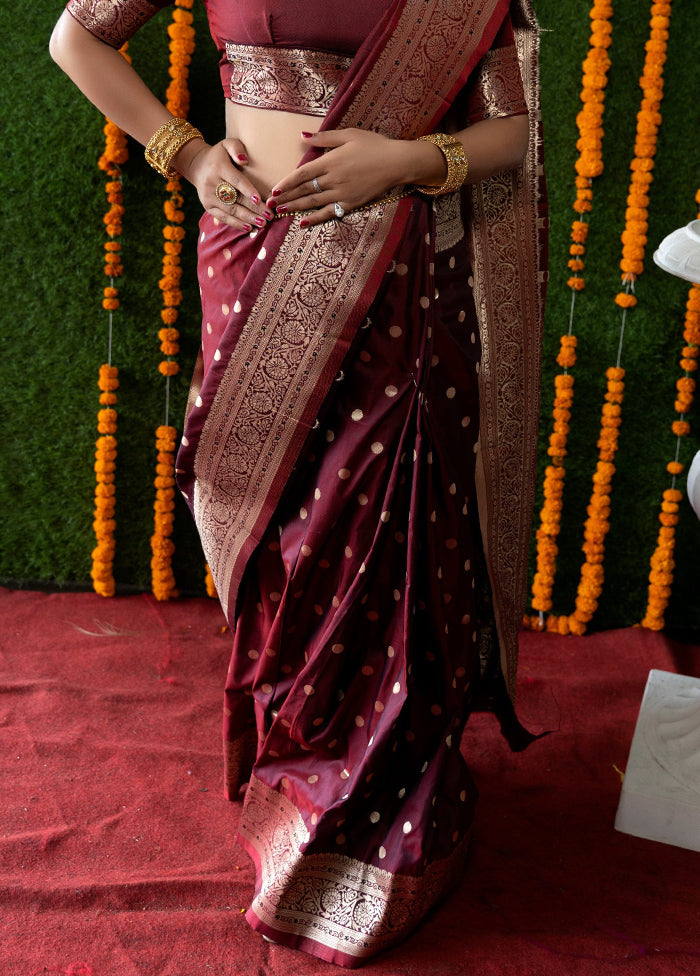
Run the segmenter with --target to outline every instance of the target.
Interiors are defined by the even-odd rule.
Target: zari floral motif
[[[473,97],[470,108],[481,119],[497,118],[527,112],[527,107],[524,101],[517,49],[513,46],[491,49],[483,58],[476,73],[474,87],[478,95]]]
[[[226,42],[226,56],[232,67],[229,96],[233,102],[259,108],[293,112],[316,116],[325,116],[340,84],[352,61],[352,57],[321,51],[243,45]]]
[[[291,801],[253,776],[248,789],[238,837],[260,866],[260,889],[248,913],[249,921],[257,920],[277,930],[311,939],[339,953],[358,960],[387,948],[406,936],[431,907],[455,884],[463,871],[469,836],[459,841],[450,857],[432,863],[422,877],[394,874],[368,863],[344,855],[332,853],[304,854],[309,835],[300,813]]]
[[[147,21],[158,11],[158,6],[145,0],[70,0],[66,8],[78,22],[93,34],[112,47],[119,48]]]
[[[181,248],[185,233],[182,225],[184,218],[182,189],[179,176],[165,184],[169,196],[163,205],[167,223],[163,230],[164,250],[162,261],[162,276],[159,282],[163,303],[161,318],[163,324],[158,333],[163,358],[158,367],[166,382],[166,423],[156,431],[157,462],[155,483],[156,489],[154,532],[151,540],[152,556],[152,591],[158,600],[167,600],[176,595],[176,585],[172,567],[173,542],[171,538],[174,521],[174,455],[177,432],[168,423],[169,386],[170,378],[179,372],[179,365],[173,358],[179,351],[179,331],[175,328],[182,299],[181,282]],[[193,16],[189,9],[194,0],[175,0],[172,23],[168,26],[170,61],[170,81],[167,91],[166,107],[177,118],[186,118],[189,108],[188,74],[194,47]]]

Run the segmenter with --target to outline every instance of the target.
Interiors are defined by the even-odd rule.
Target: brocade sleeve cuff
[[[79,23],[100,40],[118,49],[136,33],[139,28],[164,7],[169,5],[173,0],[69,0],[66,9]]]

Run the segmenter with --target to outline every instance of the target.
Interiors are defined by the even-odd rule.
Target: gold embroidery
[[[164,5],[158,6],[145,0],[70,0],[66,7],[77,21],[99,39],[116,48],[120,47],[135,34],[137,30],[155,14]]]
[[[305,855],[302,850],[309,840],[309,833],[299,812],[292,802],[252,776],[238,833],[249,850],[254,850],[260,865],[260,889],[251,907],[256,917],[274,930],[309,938],[336,951],[360,958],[371,956],[404,938],[426,913],[462,877],[469,836],[460,839],[451,855],[430,865],[422,876],[394,875],[373,865],[347,856],[326,853]]]
[[[233,102],[260,108],[288,111],[325,117],[339,85],[352,62],[352,57],[321,51],[243,45],[226,42],[226,56],[232,67],[229,96]]]
[[[465,233],[461,215],[461,195],[458,191],[450,194],[445,194],[436,198],[433,203],[435,215],[435,254],[440,253],[453,247],[463,239]]]
[[[257,754],[258,735],[255,729],[249,729],[233,742],[224,740],[224,787],[226,798],[233,800],[237,799],[240,788],[244,783],[248,782]]]
[[[475,74],[474,81],[470,80],[472,91],[469,105],[471,121],[508,116],[527,111],[522,84],[517,50],[514,45],[489,51],[482,59]]]
[[[515,0],[512,13],[531,131],[527,160],[519,170],[499,175],[471,187],[470,247],[476,305],[480,323],[482,355],[479,379],[481,448],[477,460],[477,482],[480,518],[493,594],[495,615],[503,659],[503,669],[511,696],[515,691],[518,637],[526,593],[528,550],[535,486],[541,349],[545,275],[541,268],[541,256],[546,250],[546,218],[541,209],[545,194],[539,102],[538,44],[537,26],[530,0]]]
[[[330,221],[299,233],[299,218],[295,218],[268,273],[219,387],[200,438],[195,460],[195,518],[224,612],[228,611],[237,581],[239,559],[247,557],[258,521],[272,494],[278,496],[308,429],[307,407],[315,399],[319,405],[324,377],[330,385],[343,357],[337,342],[349,318],[361,308],[366,280],[384,244],[384,224],[390,223],[402,201],[347,215],[343,221]]]
[[[413,138],[430,130],[430,124],[439,112],[441,102],[453,88],[460,73],[468,63],[498,5],[495,0],[466,4],[461,0],[442,0],[434,3],[406,3],[399,21],[342,122],[343,127],[369,126],[392,138]]]

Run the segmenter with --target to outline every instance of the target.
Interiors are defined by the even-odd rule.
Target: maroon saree
[[[178,462],[179,481],[194,513],[215,583],[235,637],[223,706],[226,788],[232,801],[246,788],[238,839],[257,865],[256,895],[246,917],[253,927],[274,940],[351,967],[402,939],[462,876],[477,794],[459,746],[470,711],[493,696],[498,680],[513,693],[533,494],[545,229],[539,131],[536,25],[527,0],[395,0],[350,64],[331,101],[323,128],[365,127],[395,138],[412,138],[439,128],[456,130],[478,119],[528,110],[533,140],[525,166],[432,203],[416,194],[304,230],[297,219],[279,219],[253,233],[236,232],[204,214],[198,248],[204,336]],[[93,0],[69,0],[72,13],[115,45],[124,38]],[[112,0],[110,15],[142,22],[165,0]],[[210,24],[225,7],[217,0],[208,0]]]
[[[480,185],[460,204],[459,196],[432,205],[416,195],[304,231],[295,220],[280,220],[253,234],[237,233],[204,215],[199,248],[204,325],[202,361],[193,388],[179,462],[180,485],[191,503],[215,581],[235,637],[226,689],[224,727],[227,793],[232,800],[248,782],[238,839],[257,864],[256,893],[246,919],[269,938],[352,967],[404,937],[461,876],[477,793],[459,749],[462,730],[481,688],[489,648],[482,639],[476,596],[483,533],[506,676],[512,684],[532,493],[541,293],[536,141],[526,168]],[[323,127],[364,126],[400,139],[463,122],[458,95],[471,84],[483,116],[508,113],[508,74],[489,52],[510,7],[504,0],[473,4],[452,0],[396,1],[352,63],[332,103]],[[516,4],[512,22],[522,38],[533,36],[532,22]],[[476,483],[485,489],[477,511]],[[459,232],[468,220],[469,242]]]

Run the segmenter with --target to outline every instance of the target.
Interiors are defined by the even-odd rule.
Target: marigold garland
[[[123,203],[121,167],[129,157],[125,132],[108,119],[104,120],[105,147],[97,165],[109,176],[104,188],[109,206],[103,220],[109,240],[104,244],[105,257],[104,272],[109,278],[109,285],[103,289],[102,307],[108,312],[108,361],[99,367],[98,385],[100,392],[94,469],[96,478],[93,528],[97,543],[91,554],[92,562],[91,576],[95,592],[106,597],[114,596],[115,589],[113,566],[115,547],[115,506],[116,498],[115,479],[117,448],[117,410],[118,368],[111,365],[112,329],[112,314],[119,306],[118,290],[114,280],[122,275],[121,245],[118,239],[122,232]],[[126,44],[120,52],[129,61]]]
[[[555,393],[553,415],[553,430],[549,438],[548,454],[552,460],[545,470],[543,489],[544,500],[536,536],[537,549],[535,574],[532,589],[532,607],[540,613],[525,620],[526,626],[539,630],[545,626],[544,613],[552,608],[552,594],[555,578],[565,479],[565,458],[574,391],[574,378],[567,372],[575,365],[577,340],[572,333],[576,294],[584,289],[585,281],[582,275],[588,231],[585,215],[592,210],[593,180],[603,172],[603,123],[605,92],[610,61],[607,50],[611,43],[613,6],[606,0],[595,0],[590,10],[591,29],[588,54],[582,65],[583,71],[581,98],[583,106],[576,119],[579,135],[577,146],[579,154],[576,164],[576,197],[572,206],[577,215],[572,224],[568,266],[572,273],[567,282],[572,292],[569,333],[561,337],[557,363],[564,371],[555,377]]]
[[[661,122],[660,106],[663,95],[663,66],[665,62],[671,2],[651,4],[650,36],[645,46],[646,56],[640,84],[643,96],[638,116],[634,152],[622,240],[621,278],[625,289],[616,295],[615,302],[623,310],[617,366],[607,370],[607,390],[601,418],[601,431],[598,443],[599,455],[584,529],[583,562],[574,613],[568,616],[549,616],[544,624],[541,609],[538,617],[526,618],[526,626],[566,633],[583,634],[597,607],[604,580],[604,561],[605,541],[609,527],[612,480],[615,470],[614,461],[618,444],[625,375],[620,363],[626,315],[637,303],[633,285],[642,271],[647,238],[649,191],[656,150],[658,129]],[[578,239],[571,246],[574,276],[581,270],[587,230],[577,226]],[[549,495],[554,516],[560,499],[556,487]],[[581,214],[588,209],[590,198],[585,194],[578,203]],[[686,421],[680,420],[673,425],[674,432],[685,431]],[[569,284],[575,292],[584,288],[570,279]],[[546,601],[551,592],[538,595],[543,605]],[[587,143],[593,151],[597,148],[594,137]],[[594,156],[590,163],[594,172],[598,163]],[[604,63],[605,52],[597,57]]]
[[[643,95],[637,121],[634,156],[630,165],[631,174],[622,240],[621,279],[625,289],[614,298],[622,312],[617,366],[607,370],[608,384],[601,419],[601,433],[598,441],[599,455],[585,527],[583,551],[585,556],[576,598],[576,609],[568,619],[570,633],[583,634],[597,607],[604,580],[604,560],[605,542],[610,525],[611,491],[615,468],[614,461],[618,445],[625,372],[619,367],[627,313],[638,303],[634,291],[634,284],[643,270],[647,240],[649,189],[653,180],[652,173],[656,151],[658,131],[661,120],[660,108],[663,95],[663,67],[665,62],[671,4],[653,2],[651,6],[650,36],[645,46],[646,55],[643,72],[639,82]]]
[[[676,488],[676,479],[685,469],[679,458],[682,438],[690,431],[690,426],[684,418],[693,403],[696,381],[689,375],[697,370],[700,353],[700,286],[694,285],[689,289],[683,335],[685,343],[680,361],[681,367],[686,374],[676,382],[677,394],[673,408],[681,417],[670,426],[676,437],[675,459],[667,464],[666,469],[671,476],[671,487],[664,490],[658,518],[660,525],[655,550],[651,558],[646,612],[641,622],[642,627],[660,631],[664,625],[664,616],[671,593],[674,567],[675,527],[678,522],[679,503],[683,497],[681,491]],[[700,204],[700,189],[694,198]]]
[[[154,533],[151,539],[152,556],[151,561],[152,590],[157,600],[166,600],[178,595],[172,570],[172,557],[175,547],[171,538],[174,522],[175,496],[175,469],[174,456],[177,434],[176,428],[163,424],[156,429],[156,444],[157,458],[155,483],[156,489],[156,498],[154,504]]]
[[[172,563],[174,544],[171,539],[174,520],[174,459],[176,430],[168,425],[170,377],[177,375],[180,366],[171,358],[179,353],[179,331],[175,328],[182,299],[181,282],[182,271],[180,258],[185,231],[181,225],[185,219],[181,180],[177,176],[165,184],[169,196],[163,205],[167,224],[163,229],[164,247],[160,285],[163,302],[161,317],[163,327],[159,330],[160,350],[165,358],[159,363],[158,370],[166,379],[165,425],[158,428],[156,443],[158,454],[154,533],[151,540],[152,554],[152,591],[158,600],[167,600],[177,595]],[[175,0],[172,22],[168,25],[170,64],[166,106],[173,116],[187,118],[190,99],[188,85],[189,67],[194,47],[193,15],[190,11],[194,0]]]
[[[205,569],[205,583],[207,596],[211,598],[217,598],[217,592],[209,564],[206,562]]]

